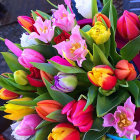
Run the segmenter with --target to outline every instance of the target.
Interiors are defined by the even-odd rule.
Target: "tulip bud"
[[[32,25],[36,22],[30,17],[26,16],[18,16],[18,18],[17,18],[20,25],[22,26],[31,32],[35,31],[35,27]]]
[[[110,34],[110,29],[108,28],[107,30],[104,24],[99,21],[98,20],[95,24],[87,33],[92,39],[93,37],[93,39],[97,45],[102,44],[103,44],[107,41],[109,40],[111,33]]]
[[[89,71],[88,73],[88,77],[91,83],[96,86],[100,87],[105,90],[110,90],[115,87],[117,80],[117,79],[114,75],[113,77],[114,72],[113,69],[106,65],[99,65],[95,67],[93,67],[92,71]]]
[[[27,85],[28,84],[27,73],[26,72],[22,70],[17,70],[19,71],[15,71],[14,74],[14,78],[16,83],[20,85]]]
[[[41,70],[40,69],[40,73],[43,83],[45,84],[44,78],[49,82],[51,83],[53,79],[53,76],[48,73]]]
[[[56,127],[52,129],[52,133],[49,134],[48,139],[49,140],[59,140],[57,139],[62,140],[80,140],[80,134],[77,129],[70,124],[68,123],[61,123],[60,125],[59,123]]]
[[[75,126],[79,127],[79,129],[81,132],[85,132],[90,131],[88,130],[92,127],[93,121],[93,111],[94,109],[92,105],[89,105],[87,109],[84,112],[84,108],[87,102],[86,100],[82,100],[76,101],[74,100],[70,102],[62,109],[62,114],[66,114],[67,116],[68,121],[72,123]]]
[[[95,17],[98,19],[96,20],[102,22],[102,18],[103,19],[108,27],[109,29],[111,27],[111,23],[108,17],[103,14],[99,13],[95,15],[93,21],[93,27],[95,24]]]
[[[51,87],[52,89],[58,91],[66,93],[71,92],[76,88],[78,81],[76,76],[74,75],[60,72],[57,74],[58,75],[54,77],[55,81],[55,82],[54,86]]]
[[[131,12],[129,12],[126,10],[125,10],[122,16],[118,19],[117,24],[117,29],[122,38],[126,40],[132,40],[138,36],[139,34],[140,36],[140,21],[137,15]]]
[[[19,95],[6,89],[2,88],[0,91],[0,99],[5,100],[9,100],[14,99],[18,97],[19,97]]]
[[[133,65],[133,64],[130,63],[126,60],[122,60],[120,61],[119,61],[115,67],[116,67],[115,74],[118,79],[121,80],[126,79],[124,80],[130,81],[135,79],[137,75],[137,74]]]
[[[62,105],[61,104],[54,100],[44,100],[37,103],[36,111],[40,117],[44,119],[45,120],[52,122],[56,122],[56,120],[53,120],[46,117],[46,116],[55,111],[62,109]]]

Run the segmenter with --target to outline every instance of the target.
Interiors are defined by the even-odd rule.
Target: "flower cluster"
[[[117,20],[113,16],[117,14],[111,2],[105,2],[105,7],[111,7],[107,10],[98,13],[96,0],[93,5],[91,0],[76,0],[76,7],[81,14],[85,17],[94,19],[89,26],[85,21],[76,22],[75,15],[71,6],[71,0],[64,0],[69,10],[67,10],[63,4],[56,6],[49,1],[48,2],[57,8],[52,10],[52,16],[38,10],[31,13],[32,17],[22,16],[18,16],[18,22],[26,31],[22,35],[20,44],[14,43],[7,39],[0,39],[4,41],[10,52],[1,52],[4,58],[12,72],[13,73],[4,73],[0,75],[0,86],[3,87],[0,91],[0,99],[7,100],[6,104],[0,107],[0,110],[7,113],[4,118],[15,121],[11,126],[12,130],[12,134],[16,140],[24,140],[31,139],[42,140],[46,139],[51,140],[72,140],[107,139],[126,140],[126,138],[133,139],[138,133],[139,128],[134,116],[136,107],[140,107],[140,82],[135,67],[134,62],[131,61],[140,51],[138,44],[139,38],[140,21],[137,15],[126,10],[121,18]],[[116,43],[119,44],[118,37],[126,46],[117,54],[116,47]],[[85,23],[85,25],[79,25],[76,23]]]

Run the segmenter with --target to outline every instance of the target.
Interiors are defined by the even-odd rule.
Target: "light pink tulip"
[[[71,31],[74,26],[74,22],[75,16],[74,14],[70,14],[65,8],[64,5],[58,5],[58,10],[56,10],[53,14],[54,19],[51,21],[53,21],[53,25],[57,26],[63,30],[67,31],[67,32]]]
[[[36,39],[36,38],[46,43],[50,42],[52,39],[54,35],[54,29],[55,27],[51,25],[51,20],[47,20],[47,18],[44,22],[41,17],[37,17],[37,21],[36,19],[34,26],[36,27],[38,33],[34,32],[31,33],[30,36],[31,39]]]
[[[22,136],[30,136],[35,134],[36,132],[35,128],[38,126],[42,119],[36,114],[30,114],[32,115],[28,115],[24,117],[24,118],[20,123],[18,127],[15,132],[17,135]]]
[[[122,16],[121,16],[117,22],[117,29],[122,38],[128,40],[132,40],[138,36],[139,34],[140,36],[140,21],[137,15],[131,12],[129,12],[126,10],[125,10]]]
[[[31,65],[30,62],[43,63],[45,62],[45,59],[43,55],[36,51],[31,49],[24,49],[21,55],[18,59],[19,63],[25,67],[25,68],[29,68],[33,67],[32,63]]]
[[[66,59],[62,58],[59,56],[55,56],[50,59],[50,60],[55,62],[61,65],[68,66],[72,67],[72,66]]]
[[[53,47],[57,49],[58,52],[62,57],[67,58],[73,61],[77,61],[77,62],[80,67],[82,66],[82,62],[87,59],[85,58],[88,52],[86,42],[87,41],[83,40],[80,34],[79,29],[80,27],[79,26],[75,26],[72,31],[72,35],[70,36],[70,40],[68,41],[64,41],[58,44],[53,46]],[[64,55],[65,53],[65,57]]]
[[[129,98],[128,98],[126,102],[125,101],[124,106],[118,106],[117,109],[114,114],[110,113],[106,115],[103,117],[104,121],[103,126],[105,127],[109,127],[113,126],[116,130],[116,131],[120,137],[126,136],[129,139],[133,139],[133,138],[134,135],[138,135],[140,133],[135,129],[136,123],[137,122],[134,122],[135,106],[131,101],[131,97]]]
[[[74,101],[76,100],[69,102],[62,110],[62,114],[66,114],[67,116],[68,121],[72,123],[75,126],[79,127],[79,129],[81,132],[85,132],[89,131],[89,130],[91,127],[93,123],[93,111],[94,109],[92,105],[90,105],[84,112],[83,110],[85,106],[87,101],[85,100]]]

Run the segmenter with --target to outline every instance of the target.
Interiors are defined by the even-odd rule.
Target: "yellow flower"
[[[9,113],[9,114],[4,116],[4,118],[11,120],[15,120],[15,121],[20,119],[27,115],[34,113],[34,109],[29,108],[31,107],[25,106],[17,105],[9,103],[10,104],[6,104],[5,107],[7,109],[3,110],[7,113]],[[21,99],[16,99],[10,101],[30,101],[33,99],[29,98],[19,98]]]
[[[102,44],[103,44],[107,41],[109,40],[111,33],[109,28],[107,29],[103,23],[99,21],[97,21],[93,27],[87,32],[88,35],[93,38],[93,39],[97,45]]]

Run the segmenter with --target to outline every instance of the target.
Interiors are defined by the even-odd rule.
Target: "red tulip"
[[[116,67],[115,74],[118,79],[121,80],[126,79],[124,80],[130,81],[135,79],[137,75],[137,74],[133,65],[133,64],[130,63],[126,60],[122,60],[120,61],[119,61],[115,67]]]
[[[10,91],[4,88],[3,87],[0,91],[0,99],[5,100],[10,100],[15,99],[20,96],[16,93]]]
[[[52,129],[52,133],[49,134],[48,139],[49,140],[80,140],[80,134],[76,128],[70,124],[68,123],[60,123],[62,124],[58,124],[55,128]]]
[[[66,114],[67,116],[68,121],[72,123],[75,126],[79,127],[79,130],[82,132],[87,132],[91,127],[93,123],[93,111],[94,109],[92,105],[88,106],[88,107],[84,112],[83,110],[85,106],[87,101],[85,100],[74,101],[76,100],[70,102],[63,108],[62,113],[62,114]]]
[[[92,71],[89,71],[88,73],[88,77],[91,83],[96,86],[100,87],[105,90],[110,90],[114,87],[115,87],[117,80],[117,79],[114,75],[113,77],[114,72],[112,68],[106,65],[99,65],[95,67],[93,67]]]
[[[28,77],[27,78],[29,82],[29,84],[35,87],[44,87],[45,85],[42,80],[41,78],[40,71],[40,70],[34,67],[31,67],[30,70],[31,74],[26,76]]]
[[[128,12],[126,9],[123,14],[119,19],[117,22],[117,29],[122,38],[126,39],[127,40],[132,40],[138,36],[139,34],[140,36],[140,21],[137,15],[131,12]]]
[[[18,16],[18,18],[17,18],[20,25],[22,26],[31,32],[32,32],[36,31],[35,27],[32,25],[36,22],[30,17],[26,16]]]
[[[53,122],[57,122],[56,121],[48,118],[46,116],[55,111],[62,109],[62,105],[56,101],[54,100],[44,100],[37,103],[36,111],[40,117],[44,119],[45,120]]]
[[[102,19],[104,20],[109,29],[111,27],[111,23],[108,17],[103,14],[99,13],[95,15],[96,16],[98,22],[99,21],[102,22]],[[95,23],[95,16],[93,20],[93,27]],[[101,19],[101,18],[103,18]]]

